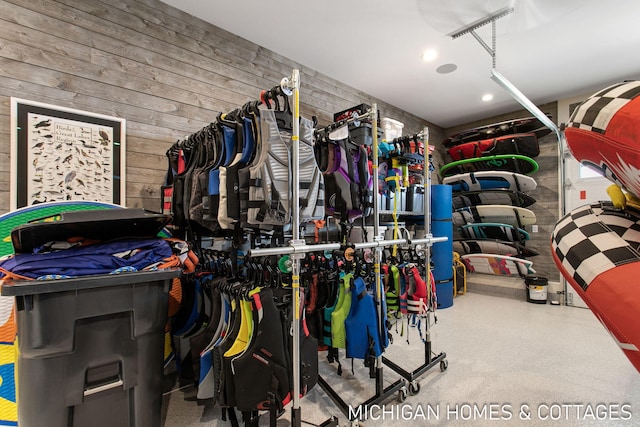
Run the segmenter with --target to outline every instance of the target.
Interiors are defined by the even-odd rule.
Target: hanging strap
[[[4,276],[0,282],[0,284],[8,280],[6,279],[21,280],[33,280],[35,279],[29,277],[20,275],[12,272],[4,268],[0,267],[0,271]]]

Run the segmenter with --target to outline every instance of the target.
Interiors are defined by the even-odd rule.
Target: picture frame
[[[82,200],[102,202],[125,206],[125,153],[126,119],[68,108],[11,97],[11,163],[10,210],[41,203],[71,200]]]

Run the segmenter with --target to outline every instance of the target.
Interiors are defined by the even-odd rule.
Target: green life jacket
[[[352,298],[351,293],[351,288],[353,280],[353,274],[351,273],[343,275],[340,281],[338,300],[336,306],[331,315],[331,335],[332,347],[346,349],[346,334],[345,321],[350,311]]]

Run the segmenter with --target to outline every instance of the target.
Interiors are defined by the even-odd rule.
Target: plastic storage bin
[[[108,426],[161,426],[163,378],[163,344],[170,282],[181,273],[177,271],[169,271],[128,273],[46,281],[18,281],[1,287],[2,296],[15,296],[19,351],[18,362],[18,425],[31,427]]]
[[[406,210],[410,212],[417,213],[424,213],[424,196],[425,192],[423,184],[412,184],[407,188],[406,205]]]
[[[336,121],[344,120],[352,118],[356,114],[360,116],[368,112],[371,108],[371,106],[363,103],[349,108],[336,113],[334,113],[333,120]],[[380,115],[378,111],[378,118]]]
[[[351,139],[358,145],[362,145],[371,146],[373,143],[373,138],[372,125],[369,123],[361,123],[359,127],[352,124],[349,125],[349,135]],[[379,127],[378,132],[378,136],[379,142],[382,138],[383,133]]]
[[[358,127],[354,123],[350,123],[348,128],[350,137],[356,144],[369,146],[373,144],[373,135],[371,123],[363,121]],[[372,108],[367,104],[360,104],[334,114],[334,122],[353,118],[356,114],[360,116],[367,113]],[[379,125],[378,130],[378,138],[382,140],[383,130]],[[378,117],[380,116],[380,112],[378,110]]]
[[[394,138],[398,138],[402,136],[403,129],[404,127],[404,123],[390,118],[382,118],[380,121],[384,134],[384,140],[388,142],[392,142]]]

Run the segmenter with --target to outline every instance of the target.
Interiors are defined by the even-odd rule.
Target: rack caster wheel
[[[420,383],[419,383],[416,381],[412,381],[409,385],[409,386],[408,390],[410,395],[416,395],[419,393],[421,386],[420,388]]]
[[[398,401],[402,403],[403,402],[407,399],[408,393],[406,388],[404,387],[398,391]]]
[[[443,372],[447,370],[448,366],[448,361],[445,359],[440,362],[440,370]]]

